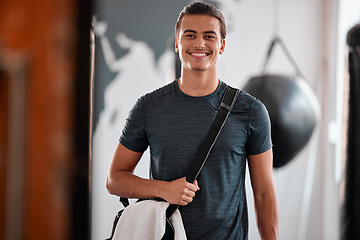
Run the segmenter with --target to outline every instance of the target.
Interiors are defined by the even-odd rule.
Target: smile
[[[205,57],[209,55],[208,53],[202,52],[190,52],[190,55],[194,57],[201,57],[199,58],[204,57]]]

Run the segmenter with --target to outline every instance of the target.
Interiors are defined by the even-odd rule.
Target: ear
[[[175,41],[175,52],[179,53],[177,52],[179,52],[178,43],[178,39],[176,36]]]
[[[219,54],[222,54],[224,52],[225,48],[225,39],[222,39],[221,41],[221,45],[220,49]]]

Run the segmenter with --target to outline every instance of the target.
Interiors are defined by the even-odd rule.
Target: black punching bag
[[[341,224],[340,239],[347,240],[360,239],[360,23],[349,30],[347,37],[348,51],[348,68],[346,71],[349,77],[348,79],[348,98],[345,102],[348,118],[346,136],[347,134],[345,141],[347,142],[345,158],[345,170],[344,172],[345,190],[342,197],[343,200],[341,212]]]
[[[292,59],[284,45],[279,38],[275,38],[271,43],[264,66],[262,75],[252,77],[246,84],[243,89],[263,102],[267,109],[271,120],[271,126],[274,160],[273,164],[274,168],[282,167],[289,162],[302,150],[309,140],[316,126],[318,119],[318,102],[312,90],[302,76],[295,63]],[[265,74],[265,69],[273,49],[276,43],[280,44],[298,73],[294,76],[269,74]]]

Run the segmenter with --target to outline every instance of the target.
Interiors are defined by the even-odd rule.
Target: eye
[[[215,36],[211,35],[206,35],[205,38],[208,39],[215,39]]]
[[[186,34],[185,37],[188,38],[192,38],[196,36],[193,34]]]

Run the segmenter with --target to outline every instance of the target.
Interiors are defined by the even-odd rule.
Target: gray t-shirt
[[[245,178],[246,156],[259,154],[268,150],[272,147],[270,131],[270,120],[265,106],[257,99],[245,92],[241,91],[237,101],[198,178],[200,190],[196,194],[193,202],[186,206],[179,208],[182,216],[188,239],[208,239],[247,239],[248,231],[248,221],[245,186]],[[182,93],[176,80],[163,87],[141,97],[130,112],[129,116],[120,138],[120,143],[132,151],[143,152],[150,146],[151,164],[151,172],[153,179],[171,181],[185,176],[189,167],[195,156],[198,148],[208,131],[215,116],[223,94],[227,85],[221,81],[216,91],[209,95],[201,97],[193,97]]]

